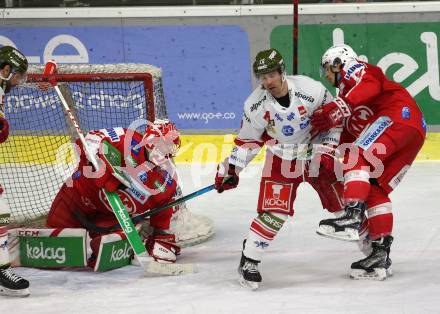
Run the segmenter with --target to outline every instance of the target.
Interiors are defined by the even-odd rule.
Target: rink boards
[[[22,164],[39,164],[70,163],[72,159],[71,150],[64,144],[70,144],[70,137],[66,136],[10,136],[8,140],[9,145],[0,145],[0,164],[7,164],[11,163]],[[175,159],[176,163],[218,163],[228,156],[233,146],[233,142],[235,135],[231,134],[221,135],[203,135],[181,135],[182,144],[179,152]],[[416,160],[440,160],[440,133],[434,132],[429,132],[427,136],[425,143]],[[252,161],[257,163],[264,161],[264,150]],[[25,152],[22,147],[26,147]]]

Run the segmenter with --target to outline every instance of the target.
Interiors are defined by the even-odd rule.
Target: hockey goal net
[[[32,65],[28,71],[28,81],[25,85],[13,88],[5,97],[5,114],[10,125],[10,135],[7,141],[0,146],[0,178],[5,191],[4,196],[10,208],[13,224],[28,225],[43,224],[52,202],[62,184],[72,173],[76,165],[71,143],[77,138],[54,89],[46,84],[41,84],[44,66]],[[127,127],[134,121],[141,118],[152,121],[156,118],[168,118],[163,90],[161,72],[159,68],[144,64],[118,64],[88,65],[59,65],[57,78],[61,91],[68,102],[83,132],[87,132],[94,129],[109,128],[118,126]],[[172,222],[172,228],[182,246],[190,245],[201,242],[213,234],[213,223],[206,217],[193,215],[184,204],[176,209]]]

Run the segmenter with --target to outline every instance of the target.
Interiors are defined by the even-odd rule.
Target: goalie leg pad
[[[13,266],[20,266],[44,268],[79,267],[84,267],[86,264],[86,236],[87,232],[85,229],[73,228],[38,229],[32,228],[18,228],[9,230],[9,239]]]
[[[93,268],[95,272],[100,272],[118,268],[128,265],[130,265],[133,255],[133,251],[128,241],[122,232],[118,232],[93,238],[90,243],[93,254],[88,263],[89,267]]]
[[[172,234],[158,234],[149,236],[145,243],[146,248],[150,256],[156,261],[164,263],[174,263],[177,257],[180,253],[180,247],[176,244],[175,240],[175,236]]]

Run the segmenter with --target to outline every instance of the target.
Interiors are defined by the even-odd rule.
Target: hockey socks
[[[243,252],[245,256],[254,260],[260,261],[265,250],[270,244],[283,225],[288,216],[284,214],[268,212],[262,212],[252,221],[245,246]]]
[[[244,287],[253,290],[257,290],[262,279],[261,275],[258,269],[258,265],[262,259],[264,251],[269,247],[270,243],[274,238],[283,225],[288,216],[289,215],[267,212],[262,212],[252,221],[247,239],[243,243],[243,250],[238,269],[239,277],[239,283]]]

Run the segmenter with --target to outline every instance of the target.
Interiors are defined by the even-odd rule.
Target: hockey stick
[[[139,263],[146,272],[154,272],[173,275],[180,274],[187,272],[194,272],[193,266],[189,267],[185,265],[181,264],[183,268],[171,267],[171,264],[163,264],[152,261],[148,254],[144,245],[131,220],[129,215],[120,198],[116,192],[108,192],[104,190],[104,193],[122,229],[126,236],[128,241],[132,248]],[[49,77],[48,81],[54,88],[63,106],[76,130],[85,152],[96,171],[99,168],[98,162],[94,155],[90,153],[84,136],[78,124],[58,86],[57,82],[53,76],[56,70],[56,64],[53,60],[46,63],[44,74]]]
[[[164,205],[151,209],[141,214],[131,217],[131,219],[134,224],[138,223],[144,219],[153,215],[168,208],[173,207],[193,198],[197,197],[206,193],[214,189],[214,184],[211,185],[184,196]],[[103,234],[116,231],[121,229],[121,225],[117,224],[107,227],[101,227],[96,225],[89,220],[80,212],[76,211],[74,213],[77,218],[86,229],[91,230],[97,233],[101,233]]]

